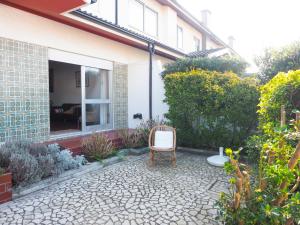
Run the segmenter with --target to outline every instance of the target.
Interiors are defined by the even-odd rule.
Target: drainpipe
[[[153,56],[155,51],[155,47],[154,43],[148,42],[149,58],[149,119],[151,120],[153,119],[152,110],[152,83],[153,69],[153,65],[152,60],[153,62]]]
[[[115,0],[115,24],[118,25],[118,0]]]

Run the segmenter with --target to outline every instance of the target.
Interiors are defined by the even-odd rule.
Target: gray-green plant
[[[53,144],[49,145],[39,144],[32,143],[28,141],[17,141],[15,142],[8,142],[1,146],[0,147],[0,166],[9,170],[13,175],[13,181],[14,185],[25,185],[53,175],[58,175],[66,170],[73,169],[77,168],[86,163],[86,159],[82,156],[77,156],[73,157],[71,152],[67,149],[61,150],[59,144]]]

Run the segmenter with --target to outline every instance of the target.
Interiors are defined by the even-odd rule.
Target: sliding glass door
[[[110,71],[97,68],[82,66],[81,71],[81,78],[82,100],[82,127],[83,131],[92,131],[103,130],[112,128],[112,117],[111,94],[111,73]]]

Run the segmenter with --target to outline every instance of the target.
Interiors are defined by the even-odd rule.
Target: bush
[[[58,144],[53,144],[48,146],[41,144],[34,144],[30,142],[26,141],[18,141],[16,142],[8,142],[0,147],[0,166],[9,170],[13,175],[13,181],[15,185],[25,185],[53,175],[57,175],[61,173],[66,170],[77,168],[82,165],[86,163],[85,158],[81,156],[72,157],[72,153],[68,150],[61,151]]]
[[[26,185],[40,180],[41,179],[41,175],[39,165],[36,159],[27,152],[24,152],[20,153],[12,153],[10,159],[10,163],[8,169],[12,174],[12,179],[14,184],[19,185]]]
[[[163,71],[162,76],[164,77],[168,74],[170,74],[180,72],[188,72],[192,70],[197,70],[202,69],[200,70],[217,71],[223,73],[228,71],[232,71],[234,73],[238,74],[239,76],[243,76],[247,67],[247,63],[241,59],[232,57],[224,56],[226,57],[217,57],[209,58],[205,57],[193,58],[186,58],[180,59],[175,62],[170,63],[165,66],[165,70]]]
[[[148,141],[151,129],[156,126],[165,124],[165,121],[158,118],[150,120],[150,119],[145,121],[143,120],[139,125],[137,128],[137,131],[140,135],[142,146],[146,146],[148,145]]]
[[[95,133],[90,137],[83,140],[83,144],[82,145],[83,149],[83,153],[88,157],[94,160],[100,160],[106,158],[114,153],[115,148],[114,147],[112,142],[108,137],[101,133]]]
[[[0,166],[3,168],[8,168],[10,161],[10,157],[12,152],[11,152],[9,148],[8,148],[4,145],[0,147]]]
[[[142,146],[142,137],[140,132],[137,131],[139,130],[129,129],[120,129],[122,130],[118,130],[118,137],[122,140],[122,144],[124,148],[137,148]]]
[[[5,169],[4,169],[0,167],[0,176],[4,174],[5,173]]]
[[[220,215],[220,219],[227,224],[243,224],[247,225],[272,224],[276,225],[281,224],[291,225],[300,223],[300,169],[299,165],[300,159],[300,113],[296,110],[296,118],[293,114],[293,108],[299,108],[300,71],[291,71],[288,73],[280,73],[265,85],[261,89],[261,94],[259,114],[259,119],[261,135],[252,137],[249,141],[248,146],[254,151],[249,155],[254,154],[256,158],[259,151],[260,156],[258,161],[259,167],[259,174],[252,186],[250,186],[250,171],[233,156],[232,151],[227,151],[231,159],[229,163],[225,166],[226,170],[232,177],[230,178],[231,190],[228,194],[223,193],[218,203]],[[290,120],[291,124],[286,124],[286,120]],[[286,111],[282,109],[282,105],[286,107]]]
[[[226,172],[231,176],[230,181],[231,187],[229,193],[222,193],[220,199],[217,204],[219,208],[219,220],[229,225],[237,225],[241,224],[248,225],[254,225],[269,224],[280,225],[282,224],[291,225],[300,223],[300,190],[299,186],[300,174],[299,164],[300,156],[300,141],[297,148],[292,148],[287,142],[289,138],[294,136],[294,133],[284,131],[278,131],[278,136],[272,140],[264,144],[261,150],[261,156],[259,159],[259,175],[256,182],[251,186],[250,181],[251,170],[239,162],[230,149],[225,152],[230,158],[230,162],[225,165]],[[299,136],[300,127],[298,121],[296,131]]]
[[[36,157],[37,162],[38,162],[40,173],[41,178],[46,178],[55,174],[57,174],[57,173],[55,169],[55,164],[53,159],[51,155],[40,155]]]
[[[74,169],[78,168],[82,165],[86,163],[85,159],[83,156],[79,156],[73,157],[71,152],[67,149],[60,151],[56,156],[57,163],[57,167],[58,171],[61,171]]]
[[[287,119],[290,120],[294,118],[292,113],[294,109],[300,109],[300,70],[296,71],[291,71],[288,73],[280,73],[275,76],[270,82],[261,87],[261,95],[258,112],[259,116],[259,128],[266,134],[271,136],[275,129],[279,126],[280,122],[280,109],[283,104],[285,107]]]
[[[260,155],[260,152],[262,148],[264,143],[265,143],[266,139],[263,135],[251,135],[247,140],[244,148],[246,152],[247,156],[246,156],[248,161],[252,163],[258,163]]]
[[[283,47],[278,49],[270,48],[271,49],[266,49],[263,55],[256,58],[256,63],[259,68],[259,72],[258,76],[260,80],[264,83],[266,83],[270,80],[277,74],[280,72],[287,72],[290,70],[299,70],[300,68],[300,41],[299,41]]]
[[[189,71],[191,72],[169,74],[165,76],[166,102],[169,106],[169,111],[166,116],[177,130],[177,136],[180,145],[191,147],[206,147],[233,146],[241,146],[256,127],[257,123],[257,118],[256,113],[259,94],[255,82],[249,79],[242,79],[232,73],[226,73],[212,72],[200,70]]]

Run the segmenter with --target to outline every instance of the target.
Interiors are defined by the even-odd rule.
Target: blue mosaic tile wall
[[[35,141],[43,141],[49,139],[49,92],[48,69],[48,52],[47,47],[45,47],[0,37],[0,142],[10,141],[20,139],[25,139]]]
[[[122,64],[115,62],[114,61],[113,78],[113,95],[114,117],[114,127],[115,129],[128,128],[128,67],[126,64]]]

